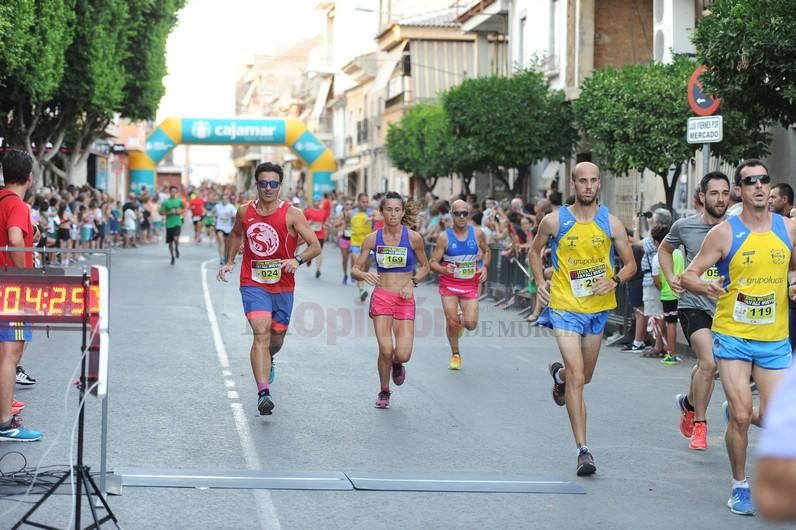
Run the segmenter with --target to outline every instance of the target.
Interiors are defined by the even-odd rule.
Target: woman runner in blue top
[[[375,287],[371,295],[369,314],[373,321],[379,349],[378,366],[380,390],[375,407],[385,409],[390,407],[390,373],[397,387],[404,383],[406,372],[403,364],[409,361],[412,352],[414,333],[415,306],[413,293],[417,282],[425,278],[429,271],[429,264],[425,253],[422,235],[408,227],[413,226],[417,210],[416,203],[407,204],[397,192],[388,192],[381,203],[380,210],[384,218],[384,227],[366,236],[352,269],[352,277],[358,281],[365,281]],[[375,252],[377,268],[375,273],[367,269],[367,260],[371,251]],[[419,269],[415,272],[415,263],[419,264]]]

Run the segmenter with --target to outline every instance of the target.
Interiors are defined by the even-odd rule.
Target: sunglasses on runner
[[[465,217],[469,215],[469,212],[467,211],[453,211],[452,214],[453,216],[458,217]]]
[[[257,187],[261,189],[269,189],[267,188],[275,189],[279,187],[280,186],[280,182],[276,180],[271,180],[273,181],[257,181]]]
[[[756,175],[750,175],[746,176],[741,179],[741,185],[751,185],[755,184],[759,181],[762,184],[769,184],[772,178],[767,174],[760,174]]]

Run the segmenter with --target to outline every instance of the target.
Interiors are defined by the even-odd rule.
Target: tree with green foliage
[[[479,161],[484,169],[492,171],[513,194],[520,193],[525,187],[531,164],[544,159],[561,160],[570,156],[577,137],[571,106],[566,102],[563,91],[551,91],[546,77],[540,72],[526,69],[511,77],[486,77],[466,80],[443,95],[443,106],[453,135],[466,143],[473,160]],[[510,168],[517,168],[519,176],[511,189],[504,172]]]
[[[698,60],[708,68],[702,78],[703,84],[708,91],[721,97],[724,103],[734,108],[744,109],[765,119],[777,122],[786,127],[796,124],[796,54],[796,0],[713,0],[709,14],[697,26],[691,38],[696,46]]]
[[[3,5],[0,11],[0,26],[3,32],[0,50],[0,133],[7,144],[33,152],[33,144],[54,146],[50,151],[38,150],[36,158],[40,163],[54,157],[60,147],[65,133],[64,129],[54,130],[50,125],[61,113],[53,99],[62,81],[66,67],[66,52],[74,37],[75,0],[18,0]]]
[[[421,193],[432,190],[440,177],[458,173],[463,177],[465,186],[469,186],[473,168],[464,142],[458,140],[451,135],[445,115],[441,105],[437,103],[421,103],[407,109],[399,122],[390,124],[387,135],[386,144],[390,160],[394,166],[418,179],[422,187]]]
[[[72,170],[87,158],[90,145],[101,136],[115,115],[134,120],[153,119],[165,90],[162,80],[166,73],[165,52],[168,35],[176,23],[178,10],[184,5],[184,0],[20,0],[0,9],[0,32],[5,37],[0,49],[0,117],[0,131],[9,145],[25,148],[35,156],[38,168],[45,166],[69,182]],[[38,146],[50,146],[46,151]]]
[[[586,147],[592,150],[600,167],[621,175],[632,169],[640,171],[647,169],[661,177],[666,193],[666,203],[671,206],[683,162],[693,159],[696,146],[686,143],[687,119],[693,115],[687,100],[687,83],[696,65],[686,57],[676,57],[672,64],[627,65],[619,69],[608,68],[595,71],[583,84],[580,96],[574,103],[576,120],[586,139]],[[767,155],[770,135],[765,129],[766,124],[757,117],[725,107],[721,111],[724,121],[724,141],[712,144],[712,154],[732,163],[742,159]],[[666,179],[671,170],[675,171],[670,181]]]

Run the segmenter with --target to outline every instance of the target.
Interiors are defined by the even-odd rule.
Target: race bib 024
[[[258,283],[265,284],[273,284],[278,283],[281,278],[281,260],[275,259],[277,260],[259,260],[251,262],[252,280]]]
[[[593,290],[596,283],[600,278],[605,278],[607,274],[607,269],[605,264],[601,264],[594,266],[580,269],[570,270],[570,285],[574,296],[579,298],[589,296],[593,294]]]
[[[404,247],[388,246],[385,245],[376,247],[376,260],[379,267],[387,269],[405,267],[407,263],[407,253],[408,249]]]
[[[761,325],[774,323],[776,318],[776,295],[774,292],[761,295],[752,295],[741,292],[739,292],[736,297],[735,303],[733,309],[733,319],[738,322],[755,325]]]

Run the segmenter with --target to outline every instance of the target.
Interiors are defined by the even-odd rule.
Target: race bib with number
[[[406,267],[407,261],[407,253],[408,249],[404,247],[388,246],[377,246],[376,251],[376,258],[378,266],[385,269]]]
[[[317,232],[321,231],[322,227],[323,226],[321,222],[313,222],[309,224],[312,231]]]
[[[770,324],[775,322],[776,314],[776,295],[774,292],[761,295],[752,295],[741,292],[738,292],[733,309],[733,317],[735,321],[750,324],[757,325]]]
[[[281,278],[281,260],[275,259],[277,260],[259,260],[251,262],[252,278],[253,281],[263,284],[273,284],[278,282]]]
[[[584,297],[592,295],[596,282],[601,278],[605,278],[607,274],[607,267],[603,264],[570,271],[570,279],[571,289],[575,297]]]
[[[476,265],[475,261],[464,261],[457,263],[454,272],[454,278],[461,279],[472,279],[475,275],[476,269]]]
[[[717,281],[721,278],[718,270],[716,266],[712,266],[705,271],[699,278],[704,282],[710,282]]]

